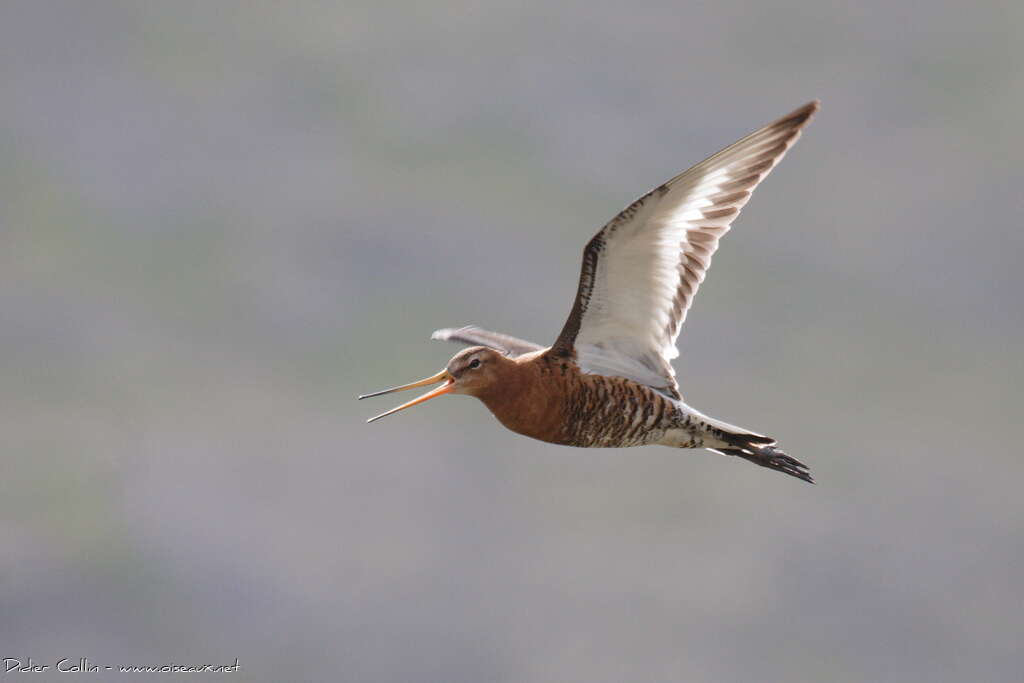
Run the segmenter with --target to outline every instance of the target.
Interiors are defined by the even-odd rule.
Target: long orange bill
[[[446,370],[442,370],[439,374],[405,385],[385,390],[359,396],[358,400],[430,385],[442,381],[447,381],[444,385],[438,387],[415,399],[367,420],[369,423],[428,400],[451,392],[454,387],[454,380]]]

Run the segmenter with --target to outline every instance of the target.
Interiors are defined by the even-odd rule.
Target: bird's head
[[[406,385],[359,396],[359,400],[367,398],[444,382],[442,385],[413,400],[372,418],[367,422],[371,422],[444,394],[466,394],[478,397],[499,383],[502,376],[515,362],[500,352],[483,346],[463,349],[449,361],[445,369],[433,376]]]

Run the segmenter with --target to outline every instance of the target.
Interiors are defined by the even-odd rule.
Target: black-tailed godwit
[[[816,100],[745,137],[637,199],[595,235],[585,247],[577,295],[570,314],[557,340],[549,347],[473,327],[437,330],[432,338],[475,345],[456,354],[442,371],[418,382],[358,397],[365,398],[444,382],[424,395],[375,417],[370,422],[443,394],[467,394],[479,398],[507,429],[547,442],[580,447],[624,447],[654,444],[680,448],[702,448],[735,456],[813,483],[807,466],[777,448],[775,439],[706,416],[684,403],[670,361],[679,355],[675,343],[687,313],[719,243],[755,189],[793,145],[820,105]]]

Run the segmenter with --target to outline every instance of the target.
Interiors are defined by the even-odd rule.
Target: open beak
[[[421,396],[397,407],[367,420],[369,423],[428,400],[451,392],[454,387],[454,379],[445,369],[438,374],[413,383],[385,390],[359,396],[358,400],[430,385],[445,380],[445,384],[432,390]]]

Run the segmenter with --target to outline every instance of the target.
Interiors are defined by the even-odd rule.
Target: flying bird
[[[547,442],[578,447],[627,447],[653,444],[679,448],[706,448],[720,454],[736,456],[813,484],[808,467],[776,447],[776,439],[706,416],[684,402],[671,362],[678,354],[676,339],[718,244],[756,188],[792,146],[820,106],[813,101],[736,142],[637,199],[600,230],[585,246],[576,299],[560,334],[550,347],[470,326],[433,332],[432,338],[473,345],[457,353],[442,371],[421,381],[364,395],[360,399],[442,383],[422,396],[368,420],[372,421],[448,393],[476,396],[509,430]]]

